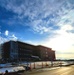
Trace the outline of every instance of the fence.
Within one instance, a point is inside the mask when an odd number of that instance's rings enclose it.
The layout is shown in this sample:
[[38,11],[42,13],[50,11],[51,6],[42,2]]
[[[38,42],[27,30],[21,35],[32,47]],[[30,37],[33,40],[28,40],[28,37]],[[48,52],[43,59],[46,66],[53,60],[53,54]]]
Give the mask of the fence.
[[74,64],[74,62],[70,61],[69,62],[67,61],[43,61],[39,62],[27,62],[19,63],[22,65],[28,67],[30,67],[30,69],[36,69],[40,68],[53,67],[64,66]]

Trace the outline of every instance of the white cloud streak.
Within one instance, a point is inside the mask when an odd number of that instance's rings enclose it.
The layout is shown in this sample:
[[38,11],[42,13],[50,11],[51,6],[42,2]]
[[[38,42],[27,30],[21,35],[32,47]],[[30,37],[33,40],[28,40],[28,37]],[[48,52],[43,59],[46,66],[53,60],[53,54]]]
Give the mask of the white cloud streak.
[[12,40],[16,41],[18,39],[14,34],[10,36],[10,40]]
[[4,38],[0,36],[0,44],[4,43],[5,42],[9,40],[6,38]]
[[7,29],[5,32],[6,37],[7,36],[9,35],[9,31]]
[[1,31],[0,33],[1,35]]
[[[62,22],[62,24],[66,23],[67,20],[69,24],[70,22],[72,25],[73,21],[74,15],[72,14],[74,11],[72,8],[73,6],[74,8],[74,6],[70,0],[58,0],[60,1],[56,0],[51,0],[53,1],[47,0],[34,0],[36,1],[28,0],[22,0],[24,1],[18,0],[19,1],[15,0],[12,0],[14,1],[10,0],[10,1],[8,0],[4,1],[0,1],[2,6],[6,8],[6,9],[15,13],[18,14],[18,17],[16,17],[22,20],[24,20],[24,17],[28,16],[30,23],[31,28],[35,31],[40,33],[40,34],[42,33],[49,32],[49,29],[51,29],[50,25],[52,24],[55,25],[61,25]],[[40,27],[42,28],[40,31]]]
[[[15,34],[9,34],[9,31],[7,31],[6,29],[5,34],[7,37],[0,36],[0,44],[9,41],[9,40],[14,40],[15,41],[18,40],[18,37],[15,36]],[[2,35],[4,35],[2,34]],[[9,34],[9,35],[8,34]]]

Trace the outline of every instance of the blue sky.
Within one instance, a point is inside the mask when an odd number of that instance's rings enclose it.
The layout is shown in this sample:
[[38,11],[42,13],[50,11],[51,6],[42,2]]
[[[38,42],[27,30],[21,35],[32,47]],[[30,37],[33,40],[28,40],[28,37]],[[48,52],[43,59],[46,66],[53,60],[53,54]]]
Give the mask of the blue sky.
[[64,59],[74,58],[74,0],[0,0],[0,39],[1,43],[9,40],[19,40],[32,44],[37,45],[41,44],[39,45],[43,45],[49,47],[50,47],[54,50],[56,51],[56,57],[59,58],[66,58]]

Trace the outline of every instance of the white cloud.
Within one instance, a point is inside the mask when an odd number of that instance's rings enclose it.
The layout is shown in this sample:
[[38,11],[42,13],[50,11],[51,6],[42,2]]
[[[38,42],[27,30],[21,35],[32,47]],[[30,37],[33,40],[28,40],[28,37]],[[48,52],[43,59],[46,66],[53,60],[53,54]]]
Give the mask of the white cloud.
[[[66,17],[65,19],[65,21],[66,19],[67,21],[67,16],[71,15],[71,13],[74,11],[70,12],[69,12],[73,6],[70,2],[69,0],[59,0],[61,1],[55,0],[50,1],[48,0],[37,0],[33,1],[29,0],[31,1],[27,0],[22,0],[24,1],[18,0],[20,1],[15,0],[11,1],[13,0],[8,1],[10,0],[5,0],[7,1],[0,1],[1,5],[6,8],[6,9],[15,13],[19,15],[18,16],[17,18],[22,19],[19,21],[24,20],[25,17],[28,16],[30,23],[31,21],[30,25],[32,29],[33,27],[33,30],[40,33],[49,32],[48,28],[49,30],[50,28],[51,27],[47,28],[49,27],[46,27],[51,25],[51,23],[55,25],[57,25],[57,22],[61,21],[63,17],[62,16]],[[48,18],[48,20],[43,20],[44,18]],[[65,15],[66,13],[68,15],[66,16]],[[41,31],[40,29],[41,26]],[[38,25],[37,23],[38,21]],[[54,17],[51,17],[52,16]]]
[[9,35],[9,31],[7,29],[5,32],[6,37],[7,36]]
[[15,40],[15,42],[18,38],[13,34],[14,35],[10,36],[10,40]]
[[0,33],[1,35],[1,31]]
[[42,34],[46,32],[49,32],[51,29],[51,27],[47,27],[39,25],[40,26],[36,25],[38,26],[34,26],[34,29],[37,33],[38,31],[41,35]]
[[18,39],[14,34],[10,36],[7,37],[9,38],[5,38],[0,36],[0,44],[10,40],[12,40],[16,41]]
[[73,30],[74,28],[73,29],[72,25],[63,25],[61,28],[61,30],[67,31],[68,30]]
[[60,26],[61,25],[65,25],[65,24],[69,25],[67,24],[72,25],[74,23],[73,18],[74,20],[74,13],[73,15],[74,9],[66,9],[68,10],[65,15],[62,16],[61,14],[61,18],[60,18],[58,23],[56,24]]
[[[55,34],[57,35],[53,35],[51,38],[47,38],[47,43],[49,47],[51,45],[58,48],[61,50],[61,47],[64,48],[63,46],[66,46],[67,45],[67,49],[69,46],[72,46],[74,43],[73,41],[74,41],[74,34],[70,32],[67,32],[68,30],[72,30],[73,29],[73,26],[72,25],[63,25],[63,26],[60,26],[60,29],[59,30],[54,31]],[[48,40],[50,41],[48,42]],[[60,47],[60,46],[62,46]],[[57,50],[57,49],[56,50]]]
[[0,44],[5,42],[9,40],[6,38],[4,38],[0,36]]

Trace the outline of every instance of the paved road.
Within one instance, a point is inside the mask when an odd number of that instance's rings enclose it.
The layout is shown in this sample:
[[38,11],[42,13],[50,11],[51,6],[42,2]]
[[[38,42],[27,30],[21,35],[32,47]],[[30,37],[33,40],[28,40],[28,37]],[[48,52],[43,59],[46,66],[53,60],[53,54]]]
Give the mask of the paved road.
[[[44,69],[43,71],[39,71],[32,73],[25,73],[22,75],[74,75],[74,66],[69,66],[65,67],[62,67],[55,69],[50,70],[46,69],[48,70]],[[44,70],[45,70],[45,71],[44,72]]]

